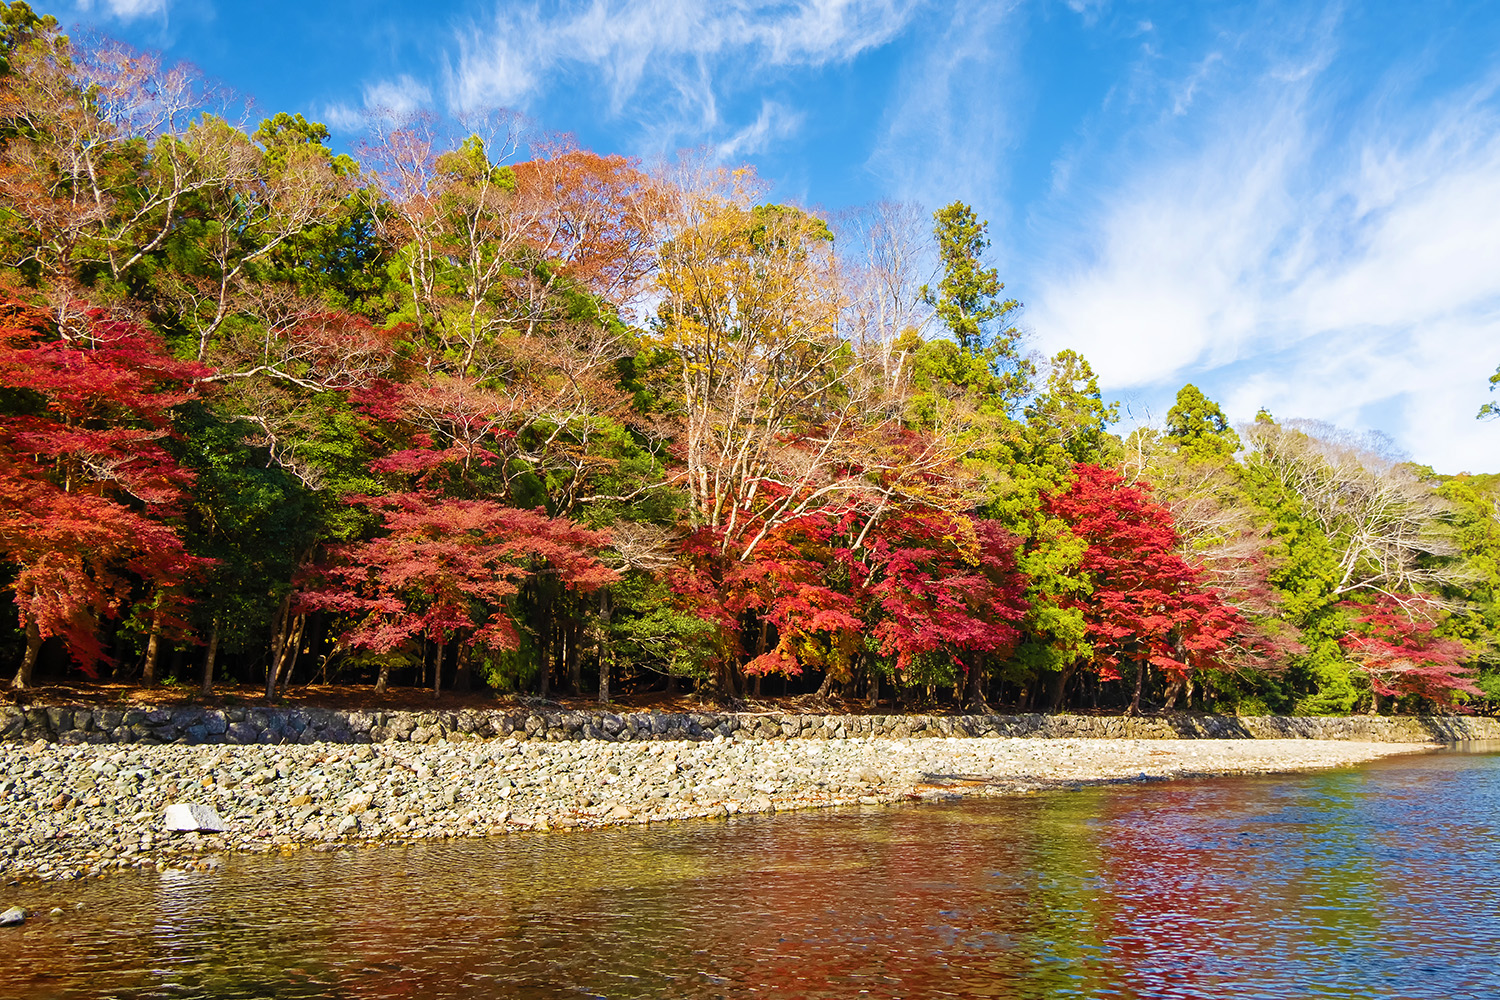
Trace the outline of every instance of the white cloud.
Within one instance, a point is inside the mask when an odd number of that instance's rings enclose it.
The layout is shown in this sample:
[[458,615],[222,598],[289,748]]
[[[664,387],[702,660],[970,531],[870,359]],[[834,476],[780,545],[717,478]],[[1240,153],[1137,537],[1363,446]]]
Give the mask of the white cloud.
[[755,121],[747,125],[716,146],[715,151],[720,160],[733,160],[764,152],[773,140],[786,138],[796,133],[805,117],[802,113],[794,111],[775,101],[763,100],[760,112]]
[[[866,166],[891,194],[936,208],[959,198],[972,204],[993,223],[992,236],[1004,229],[1003,206],[995,196],[1005,188],[1006,155],[1013,142],[1010,109],[1020,82],[1016,79],[1018,32],[1009,24],[1012,4],[970,0],[955,7],[942,30],[925,39],[920,53],[904,65],[897,85],[898,98],[883,124],[883,132]],[[997,246],[998,256],[1004,257],[1007,247]]]
[[[710,0],[577,0],[544,10],[540,4],[496,3],[492,18],[462,27],[455,35],[456,52],[447,69],[446,98],[453,110],[462,111],[488,106],[525,107],[531,101],[561,86],[595,86],[612,114],[638,107],[664,147],[683,138],[695,143],[721,130],[720,109],[725,92],[750,87],[783,70],[813,68],[846,61],[889,41],[906,28],[921,0],[752,0],[733,4]],[[718,145],[747,151],[757,122],[739,129]],[[776,131],[776,114],[762,105],[761,117],[767,119],[760,135],[769,138],[791,133]]]
[[1218,387],[1233,419],[1249,419],[1262,404],[1279,417],[1312,417],[1359,429],[1386,429],[1416,459],[1446,471],[1500,469],[1500,429],[1473,420],[1500,352],[1500,116],[1492,110],[1493,86],[1477,85],[1444,106],[1397,109],[1390,103],[1335,107],[1321,101],[1321,70],[1297,74],[1274,73],[1236,98],[1221,100],[1204,142],[1165,160],[1137,162],[1117,183],[1104,185],[1089,212],[1073,220],[1072,257],[1039,265],[1030,318],[1046,350],[1070,346],[1087,355],[1110,389],[1152,397],[1162,413],[1183,381]]
[[[152,16],[166,14],[169,0],[102,0],[96,5],[102,10],[119,20],[126,21]],[[92,13],[96,6],[93,0],[78,0],[77,5],[81,13]]]
[[343,102],[336,102],[326,106],[321,113],[321,119],[332,131],[343,133],[354,133],[359,131],[365,126],[365,114]]
[[429,87],[404,74],[392,79],[365,85],[363,95],[365,108],[372,112],[386,113],[398,117],[404,117],[430,104],[432,96]]
[[403,74],[391,79],[368,83],[363,87],[362,106],[357,109],[345,102],[334,102],[325,106],[321,113],[322,120],[334,131],[347,134],[361,132],[373,117],[379,119],[403,119],[418,111],[430,106],[432,98],[431,89],[409,75]]

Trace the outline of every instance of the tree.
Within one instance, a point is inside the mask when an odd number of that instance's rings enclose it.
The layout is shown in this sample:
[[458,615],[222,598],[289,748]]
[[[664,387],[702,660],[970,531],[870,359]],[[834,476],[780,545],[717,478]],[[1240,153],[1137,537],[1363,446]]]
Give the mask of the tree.
[[1007,657],[1021,637],[1020,625],[1030,607],[1025,595],[1026,581],[1016,565],[1017,540],[996,522],[933,510],[908,509],[880,522],[866,551],[844,550],[840,555],[849,562],[850,581],[860,598],[866,630],[874,654],[892,659],[896,671],[907,672],[918,658],[946,657],[967,680],[969,705],[985,712],[986,659]]
[[49,28],[9,52],[10,73],[0,78],[0,99],[6,123],[0,166],[0,191],[6,206],[5,263],[22,271],[28,282],[52,288],[53,307],[61,319],[82,286],[123,281],[176,230],[184,205],[195,192],[223,183],[223,172],[239,163],[232,150],[244,135],[194,120],[212,101],[197,75],[186,66],[164,67],[158,57],[138,53],[116,42],[78,51]]
[[1138,713],[1147,668],[1154,665],[1170,678],[1183,678],[1192,670],[1219,665],[1219,659],[1243,625],[1243,620],[1215,591],[1200,584],[1200,573],[1177,554],[1178,541],[1168,509],[1154,502],[1144,484],[1129,485],[1115,470],[1080,463],[1074,481],[1065,491],[1045,497],[1045,510],[1067,522],[1075,535],[1088,544],[1079,566],[1090,587],[1090,594],[1071,598],[1086,618],[1097,672],[1102,680],[1120,680],[1124,664],[1135,665],[1135,687],[1129,710]]
[[722,549],[746,561],[770,533],[823,507],[843,505],[864,489],[865,477],[849,467],[861,449],[871,385],[860,378],[858,357],[839,334],[840,289],[828,231],[822,220],[782,206],[747,207],[740,191],[681,191],[671,239],[663,243],[658,281],[663,295],[650,345],[664,355],[660,391],[681,421],[680,450],[691,526],[715,532]]
[[[346,158],[334,158],[328,148],[310,139],[322,127],[305,121],[269,123],[256,133],[269,144],[265,150],[224,119],[205,114],[187,132],[181,143],[206,180],[182,201],[182,219],[163,247],[176,266],[164,270],[157,282],[159,293],[197,340],[197,359],[233,362],[239,359],[210,357],[211,343],[228,320],[238,315],[272,328],[259,306],[282,300],[263,286],[280,284],[269,265],[276,251],[311,229],[331,223],[344,209],[356,182]],[[306,314],[323,311],[316,304],[303,307]]]
[[1020,354],[1021,331],[1014,323],[1021,304],[1014,299],[1002,299],[1003,286],[995,268],[983,266],[982,257],[990,245],[987,233],[988,224],[979,220],[968,205],[957,201],[935,213],[935,233],[943,275],[935,291],[925,284],[921,289],[923,300],[932,307],[963,353],[983,360],[999,379],[1006,411],[1029,393],[1034,373],[1034,366]]
[[1388,595],[1380,594],[1368,603],[1346,602],[1345,608],[1354,618],[1354,624],[1340,640],[1342,646],[1368,678],[1376,697],[1376,709],[1379,696],[1398,698],[1411,696],[1425,700],[1443,709],[1453,709],[1455,695],[1465,694],[1483,697],[1486,693],[1475,685],[1473,670],[1463,664],[1470,654],[1461,642],[1435,636],[1436,622],[1415,620],[1409,609]]
[[[318,568],[302,593],[302,606],[345,614],[349,622],[339,641],[348,648],[390,653],[416,637],[432,643],[436,651],[434,694],[440,689],[443,652],[450,643],[456,644],[458,662],[464,663],[472,645],[507,651],[519,647],[519,634],[509,605],[523,581],[539,574],[549,574],[570,590],[589,592],[616,580],[616,574],[601,562],[597,553],[608,544],[608,536],[535,511],[523,510],[484,500],[454,500],[429,492],[407,492],[378,497],[350,497],[375,515],[381,534],[369,540],[330,547],[328,562]],[[387,676],[383,669],[376,690],[384,691]]]
[[192,383],[204,370],[172,359],[157,338],[139,327],[91,312],[83,329],[58,329],[36,309],[9,298],[0,307],[0,555],[20,568],[11,585],[27,645],[12,687],[28,687],[43,641],[52,636],[62,636],[76,662],[91,675],[105,656],[98,637],[102,620],[120,618],[144,586],[154,604],[153,629],[181,632],[183,605],[181,585],[210,564],[187,553],[175,522],[192,477],[163,445],[172,431],[172,411],[194,397]]
[[51,38],[58,27],[58,20],[52,15],[37,15],[24,0],[0,4],[0,77],[11,72],[10,58],[13,52],[40,37]]
[[1167,440],[1179,451],[1193,457],[1210,459],[1230,456],[1240,449],[1241,442],[1217,403],[1210,400],[1194,385],[1187,383],[1178,393],[1174,405],[1167,414]]
[[1335,564],[1328,588],[1328,596],[1338,601],[1360,592],[1383,593],[1390,596],[1438,594],[1449,576],[1455,549],[1444,521],[1449,506],[1414,470],[1379,453],[1380,442],[1361,441],[1324,424],[1297,420],[1283,426],[1267,419],[1246,427],[1247,440],[1254,451],[1247,463],[1248,478],[1259,487],[1268,504],[1293,504],[1328,543]]
[[[1072,350],[1063,350],[1048,361],[1045,387],[1024,409],[1030,451],[1027,461],[1057,462],[1069,466],[1074,463],[1108,464],[1118,454],[1119,444],[1107,431],[1107,426],[1118,419],[1118,402],[1103,403],[1096,375],[1085,358]],[[1062,454],[1045,454],[1054,450]]]

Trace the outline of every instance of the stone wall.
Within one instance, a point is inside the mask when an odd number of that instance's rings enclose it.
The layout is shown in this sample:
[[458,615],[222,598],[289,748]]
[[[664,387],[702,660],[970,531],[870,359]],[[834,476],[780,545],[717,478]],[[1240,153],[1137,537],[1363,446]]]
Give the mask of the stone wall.
[[798,715],[707,712],[679,713],[625,713],[528,710],[478,710],[417,712],[268,707],[209,708],[190,706],[127,709],[61,705],[23,708],[0,705],[0,740],[73,743],[236,744],[415,742],[501,737],[555,741],[570,740],[730,739],[991,736],[995,737],[1176,739],[1181,738],[1291,738],[1401,742],[1500,739],[1500,720],[1474,717],[1278,717],[1186,716],[1133,718],[1056,715],[927,716],[923,715]]

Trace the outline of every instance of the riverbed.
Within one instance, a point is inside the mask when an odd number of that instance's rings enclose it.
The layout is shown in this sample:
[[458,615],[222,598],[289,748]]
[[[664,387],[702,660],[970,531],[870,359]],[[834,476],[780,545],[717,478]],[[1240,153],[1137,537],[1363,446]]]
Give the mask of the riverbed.
[[[606,827],[926,799],[1023,794],[1104,783],[1340,766],[1425,749],[1422,745],[1304,740],[1177,740],[969,738],[718,739],[621,743],[588,740],[552,743],[516,739],[431,743],[156,746],[35,744],[6,746],[0,769],[0,873],[13,878],[70,879],[107,876],[142,868],[212,870],[231,853],[339,849],[362,844],[499,836],[515,833]],[[164,829],[164,813],[173,802],[208,806],[220,819],[218,832],[172,833]]]
[[130,873],[113,879],[25,884],[19,900],[42,913],[0,936],[0,997],[456,997],[477,998],[976,997],[1196,1000],[1203,997],[1492,998],[1500,994],[1494,947],[1500,928],[1500,756],[1491,753],[1445,751],[1296,774],[1149,781],[905,806],[832,808],[793,815],[739,814],[718,822],[647,824],[592,832],[422,842],[321,854],[230,855],[214,873]]

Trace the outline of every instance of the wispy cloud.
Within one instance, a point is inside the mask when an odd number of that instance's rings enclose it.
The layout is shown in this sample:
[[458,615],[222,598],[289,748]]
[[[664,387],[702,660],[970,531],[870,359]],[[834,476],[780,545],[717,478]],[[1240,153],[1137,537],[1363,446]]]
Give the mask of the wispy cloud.
[[334,131],[347,134],[357,133],[367,125],[371,117],[397,119],[406,118],[416,111],[431,108],[432,94],[429,87],[407,74],[402,74],[394,78],[368,83],[364,86],[362,107],[356,108],[345,102],[334,102],[325,106],[321,113],[322,120]]
[[544,86],[551,72],[561,67],[588,67],[598,72],[617,108],[634,95],[646,77],[664,72],[684,60],[744,59],[769,65],[816,66],[848,59],[888,41],[904,28],[917,4],[912,0],[808,0],[790,5],[774,0],[729,4],[708,0],[595,0],[565,5],[554,14],[543,14],[541,7],[499,2],[490,22],[470,24],[457,33],[458,57],[450,77],[450,100],[459,107],[519,103]]
[[152,16],[164,15],[168,7],[168,0],[98,0],[77,0],[77,7],[80,12],[86,14],[93,13],[96,9],[106,13],[121,21],[129,21]]
[[[725,91],[748,90],[766,74],[844,62],[890,41],[906,28],[921,0],[752,0],[731,4],[708,0],[588,0],[545,9],[538,4],[497,3],[492,18],[463,25],[454,36],[455,50],[446,70],[446,100],[457,111],[496,105],[523,108],[562,85],[595,87],[613,116],[640,105],[665,138],[701,141],[725,130],[720,111]],[[748,143],[791,134],[782,127],[794,117],[779,111],[763,102],[757,122],[729,126],[730,134],[716,143],[720,149],[749,152]]]
[[[1494,332],[1500,314],[1500,128],[1493,80],[1472,84],[1441,105],[1330,99],[1326,52],[1283,62],[1246,88],[1196,94],[1195,103],[1212,100],[1197,142],[1173,145],[1169,157],[1139,159],[1115,183],[1098,183],[1087,215],[1074,215],[1070,250],[1039,267],[1031,320],[1045,347],[1083,350],[1113,389],[1165,397],[1186,379],[1220,387],[1232,415],[1245,420],[1262,404],[1280,416],[1303,416],[1389,431],[1418,459],[1452,471],[1476,464],[1475,455],[1500,456],[1500,435],[1472,419],[1485,394],[1484,373],[1500,360]],[[1200,74],[1184,81],[1197,89],[1207,79]]]
[[403,74],[393,79],[380,81],[365,86],[363,95],[365,108],[372,111],[385,112],[401,118],[429,105],[432,99],[431,89],[409,75]]
[[756,119],[716,146],[716,153],[721,160],[731,160],[763,152],[773,140],[786,138],[796,133],[805,117],[802,113],[794,111],[775,101],[763,100],[760,112]]
[[1014,78],[1018,35],[1008,30],[1012,4],[976,0],[957,5],[938,30],[928,35],[902,68],[897,88],[898,98],[887,112],[880,137],[866,165],[892,194],[936,208],[958,197],[976,205],[984,215],[1003,229],[1006,152],[1013,142],[1013,123],[1008,114],[1020,82]]

